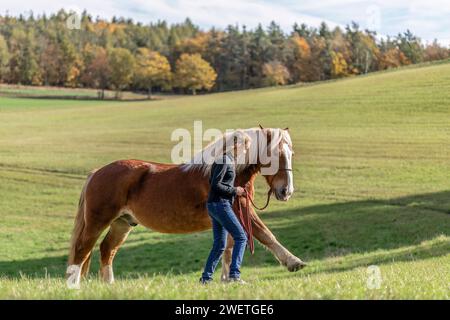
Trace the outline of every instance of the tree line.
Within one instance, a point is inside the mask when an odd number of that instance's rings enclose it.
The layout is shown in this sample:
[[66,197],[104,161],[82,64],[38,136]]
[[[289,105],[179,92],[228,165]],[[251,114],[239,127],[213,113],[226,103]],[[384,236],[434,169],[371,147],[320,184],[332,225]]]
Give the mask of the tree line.
[[310,82],[351,76],[421,62],[450,58],[450,49],[439,45],[437,41],[427,45],[408,30],[393,37],[378,39],[375,32],[361,29],[355,22],[342,29],[338,27],[332,29],[324,22],[317,28],[295,23],[290,33],[284,32],[277,23],[273,22],[267,27],[260,25],[254,29],[230,25],[223,30],[214,28],[202,30],[188,19],[181,23],[170,25],[164,21],[147,24],[119,17],[106,20],[83,13],[79,16],[80,28],[72,29],[67,27],[67,21],[74,13],[62,10],[52,15],[0,16],[0,82],[14,84],[96,88],[101,92],[108,88],[119,92],[123,90],[146,91],[150,95],[154,90],[172,92],[222,91],[235,90],[302,82]]

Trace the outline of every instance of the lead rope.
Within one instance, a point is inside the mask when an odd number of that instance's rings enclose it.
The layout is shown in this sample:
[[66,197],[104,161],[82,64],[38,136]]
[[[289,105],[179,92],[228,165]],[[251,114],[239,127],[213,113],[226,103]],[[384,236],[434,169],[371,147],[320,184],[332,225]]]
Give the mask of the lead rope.
[[257,209],[261,211],[267,208],[268,204],[269,204],[270,198],[272,191],[270,188],[267,195],[267,201],[264,207],[260,208],[258,208],[255,204],[253,200],[250,196],[250,194],[247,188],[245,188],[246,192],[245,199],[246,197],[246,215],[247,221],[245,221],[239,197],[238,198],[239,218],[242,225],[244,229],[247,234],[248,244],[248,246],[252,255],[254,254],[254,244],[252,226],[251,220],[251,216],[249,212],[249,207],[250,203]]
[[261,211],[265,210],[268,206],[270,201],[270,197],[272,193],[272,189],[270,188],[267,194],[267,198],[266,203],[262,208],[257,207],[253,200],[250,196],[247,189],[246,190],[246,194],[247,194],[250,201],[254,208],[260,211]]

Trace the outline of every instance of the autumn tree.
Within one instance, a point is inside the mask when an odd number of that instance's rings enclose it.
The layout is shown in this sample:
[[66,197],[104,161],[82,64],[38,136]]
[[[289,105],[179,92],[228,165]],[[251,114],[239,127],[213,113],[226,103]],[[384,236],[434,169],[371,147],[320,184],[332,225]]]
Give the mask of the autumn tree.
[[124,48],[112,48],[108,53],[108,57],[109,65],[111,69],[111,74],[110,81],[112,88],[116,90],[116,97],[119,98],[121,91],[128,87],[132,80],[134,70],[135,62],[134,58],[130,51]]
[[205,32],[198,32],[195,37],[190,38],[186,38],[180,41],[175,45],[174,50],[174,55],[179,56],[183,53],[195,54],[196,53],[203,55],[205,54],[209,40],[209,33]]
[[292,61],[290,61],[290,65],[292,70],[293,79],[295,82],[302,81],[308,81],[310,78],[310,68],[311,54],[311,50],[310,46],[305,38],[300,36],[296,32],[290,39],[290,46],[292,50]]
[[350,46],[351,45],[340,28],[336,27],[333,31],[330,40],[329,38],[328,48],[330,52],[331,63],[330,74],[331,77],[334,78],[345,76],[350,72],[350,66],[352,62],[352,52]]
[[376,70],[375,67],[378,62],[380,54],[380,51],[376,44],[374,34],[372,34],[367,32],[361,36],[361,44],[362,50],[365,54],[365,57],[361,60],[363,61],[362,66],[362,72],[365,73]]
[[351,64],[349,67],[354,74],[366,73],[374,69],[375,66],[379,57],[379,50],[376,44],[374,34],[366,31],[366,32],[359,30],[359,25],[353,22],[351,26],[347,26],[346,31],[346,36],[350,45],[351,50],[352,54],[352,59]]
[[60,65],[60,60],[59,62],[60,53],[59,48],[56,42],[49,39],[46,39],[43,45],[39,60],[39,66],[40,66],[43,83],[45,85],[59,85]]
[[0,82],[6,78],[7,69],[9,61],[9,55],[8,46],[6,41],[2,35],[0,35]]
[[450,57],[450,49],[448,49],[440,45],[439,44],[435,39],[431,44],[427,45],[424,50],[424,61],[427,61],[442,60]]
[[382,53],[380,58],[379,67],[381,70],[398,67],[403,65],[407,65],[411,63],[405,55],[399,48],[395,47],[390,49],[389,49],[385,52]]
[[263,74],[265,77],[265,83],[269,86],[283,85],[287,83],[290,78],[290,75],[288,70],[283,64],[278,61],[271,61],[269,62],[264,64],[263,67]]
[[134,80],[135,84],[148,90],[148,98],[151,99],[152,86],[161,86],[168,87],[171,77],[171,68],[167,58],[157,52],[144,48],[139,48],[136,57],[135,71]]
[[211,67],[209,63],[202,59],[202,57],[198,54],[182,54],[176,63],[176,69],[175,78],[178,86],[192,91],[195,96],[197,90],[203,89],[210,90],[214,85],[217,75],[213,68]]
[[333,78],[337,78],[347,76],[348,74],[348,68],[347,63],[342,53],[332,51],[331,54],[332,59],[332,63],[331,74]]
[[68,34],[62,32],[57,35],[57,44],[58,50],[56,51],[57,55],[53,59],[57,60],[58,68],[58,85],[61,85],[73,87],[76,86],[82,67],[82,62],[77,49],[76,49],[74,44],[69,38]]
[[108,59],[107,51],[103,47],[87,45],[84,50],[84,55],[85,59],[84,64],[85,67],[82,73],[81,78],[82,81],[86,86],[95,88],[99,90],[99,97],[104,100],[104,92],[108,85],[111,74],[111,70]]
[[21,27],[13,30],[9,42],[10,48],[9,78],[9,82],[23,84],[33,84],[37,85],[41,83],[40,76],[40,72],[37,60],[36,49],[36,42],[32,31],[24,31]]

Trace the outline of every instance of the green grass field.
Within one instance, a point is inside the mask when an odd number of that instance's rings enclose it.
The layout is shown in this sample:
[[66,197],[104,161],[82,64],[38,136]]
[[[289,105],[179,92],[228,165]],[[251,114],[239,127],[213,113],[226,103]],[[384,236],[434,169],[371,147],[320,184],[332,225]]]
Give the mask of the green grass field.
[[[0,98],[0,299],[47,298],[65,299],[106,298],[143,299],[280,299],[450,299],[450,63],[418,68],[412,68],[303,87],[292,86],[146,102],[112,102]],[[203,120],[204,128],[214,127],[219,129],[254,127],[259,123],[267,127],[290,127],[295,153],[294,160],[295,194],[288,203],[272,201],[268,211],[260,215],[284,246],[311,265],[296,273],[290,273],[278,264],[270,253],[257,244],[254,257],[246,253],[242,276],[250,283],[246,286],[220,284],[218,270],[214,283],[206,288],[197,283],[211,244],[211,232],[186,235],[170,235],[155,233],[141,227],[136,227],[115,259],[116,283],[110,287],[97,280],[98,256],[96,251],[90,278],[82,283],[82,289],[74,291],[65,288],[64,274],[68,244],[80,191],[87,172],[122,157],[169,162],[171,148],[176,143],[170,141],[171,131],[180,127],[192,129],[194,120]],[[382,280],[380,289],[368,289],[368,265],[379,265]],[[258,179],[257,203],[262,203],[266,189],[263,180]]]
[[[76,89],[71,88],[51,87],[42,86],[38,87],[36,86],[14,85],[0,84],[0,96],[13,97],[53,99],[69,99],[88,100],[99,99],[99,91],[95,89],[76,88]],[[130,92],[123,92],[121,96],[121,100],[146,100],[148,95]],[[114,100],[116,96],[116,92],[112,90],[104,90],[104,99]]]

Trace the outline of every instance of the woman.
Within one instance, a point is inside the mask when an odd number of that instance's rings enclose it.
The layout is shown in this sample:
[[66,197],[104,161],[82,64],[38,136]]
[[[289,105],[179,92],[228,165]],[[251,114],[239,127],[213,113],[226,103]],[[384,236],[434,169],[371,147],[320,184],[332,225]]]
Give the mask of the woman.
[[[229,281],[244,284],[245,282],[240,277],[240,267],[242,262],[247,241],[247,236],[232,208],[232,204],[235,196],[244,196],[246,192],[244,188],[240,187],[234,187],[234,182],[236,175],[236,167],[239,151],[241,151],[239,157],[245,156],[250,140],[248,136],[238,131],[233,137],[233,148],[228,151],[225,142],[224,152],[212,163],[210,178],[210,190],[207,203],[207,209],[212,221],[213,239],[213,245],[206,263],[200,282],[206,284],[212,281],[212,276],[221,257],[226,247],[227,236],[229,232],[234,239],[234,244],[230,268]],[[243,143],[239,144],[236,142],[240,138]]]

